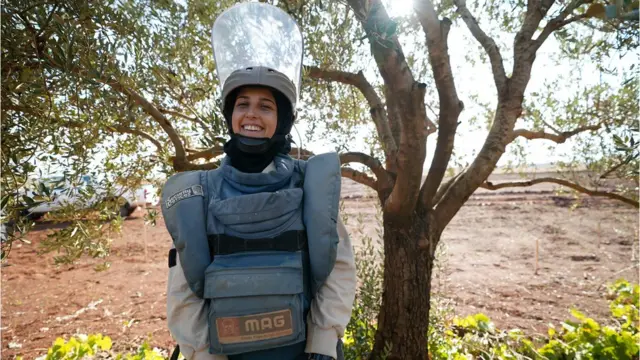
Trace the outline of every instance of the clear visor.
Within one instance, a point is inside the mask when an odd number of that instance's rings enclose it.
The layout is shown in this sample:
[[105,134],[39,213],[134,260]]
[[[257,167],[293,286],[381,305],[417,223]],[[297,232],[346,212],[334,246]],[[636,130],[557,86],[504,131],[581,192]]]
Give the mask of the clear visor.
[[303,51],[303,40],[301,32],[297,24],[287,13],[272,5],[254,2],[248,2],[235,5],[222,13],[215,21],[212,32],[212,43],[217,73],[221,86],[233,71],[252,66],[262,66],[269,67],[284,74],[295,84],[297,99],[299,97]]

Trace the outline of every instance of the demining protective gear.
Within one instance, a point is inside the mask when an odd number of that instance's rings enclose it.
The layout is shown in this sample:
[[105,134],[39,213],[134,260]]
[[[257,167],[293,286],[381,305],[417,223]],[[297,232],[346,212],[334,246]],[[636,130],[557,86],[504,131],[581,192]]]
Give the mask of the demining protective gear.
[[[302,55],[302,37],[298,26],[286,13],[275,7],[260,3],[241,3],[225,11],[214,23],[212,38],[218,75],[223,86],[223,112],[228,121],[231,139],[225,146],[226,156],[218,169],[180,173],[172,176],[164,186],[162,194],[162,212],[174,246],[169,255],[169,278],[167,296],[167,319],[171,333],[186,359],[272,360],[306,359],[306,353],[340,358],[341,346],[339,341],[350,318],[356,287],[355,265],[350,240],[338,213],[340,190],[340,162],[336,153],[318,155],[307,160],[294,160],[286,154],[290,151],[290,131],[295,119],[295,109],[299,96]],[[242,86],[265,86],[273,92],[278,103],[278,124],[274,137],[258,139],[233,134],[231,123],[232,105]]]
[[[264,153],[274,146],[286,148],[282,143],[290,144],[289,134],[294,123],[301,82],[303,47],[302,34],[296,22],[282,10],[272,5],[254,2],[237,4],[223,12],[215,21],[212,31],[212,44],[218,77],[222,88],[222,108],[231,136],[230,146],[237,146],[242,152],[250,154]],[[234,99],[238,89],[246,85],[267,87],[273,91],[276,99],[284,97],[288,102],[279,101],[279,117],[277,133],[272,138],[251,138],[234,134],[230,125]],[[281,113],[280,108],[285,102],[286,105]]]
[[[194,328],[184,322],[201,316],[200,326],[206,331],[209,354],[227,355],[229,359],[295,359],[304,352],[325,354],[336,358],[338,340],[349,320],[355,289],[355,267],[348,237],[337,219],[340,189],[339,160],[336,153],[327,153],[304,161],[282,156],[275,157],[272,171],[255,174],[242,173],[231,166],[226,158],[221,167],[215,170],[179,173],[170,178],[163,189],[162,211],[167,228],[172,237],[181,269],[171,268],[183,281],[170,281],[168,293],[170,331],[174,336]],[[194,302],[189,316],[178,304],[171,305],[175,296],[184,298],[183,290],[195,295],[189,299]],[[187,340],[183,345],[177,337],[182,353],[195,339]],[[202,299],[208,306],[198,302],[196,298]],[[179,286],[177,294],[171,289]]]

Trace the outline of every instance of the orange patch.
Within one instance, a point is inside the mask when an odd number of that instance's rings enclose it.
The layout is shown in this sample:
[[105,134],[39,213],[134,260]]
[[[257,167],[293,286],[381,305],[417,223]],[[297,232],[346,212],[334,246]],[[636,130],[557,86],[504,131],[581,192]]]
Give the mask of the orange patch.
[[221,344],[228,344],[239,343],[270,339],[288,336],[293,333],[293,326],[291,310],[287,310],[249,315],[240,317],[233,317],[217,318],[216,324],[218,335],[218,339]]

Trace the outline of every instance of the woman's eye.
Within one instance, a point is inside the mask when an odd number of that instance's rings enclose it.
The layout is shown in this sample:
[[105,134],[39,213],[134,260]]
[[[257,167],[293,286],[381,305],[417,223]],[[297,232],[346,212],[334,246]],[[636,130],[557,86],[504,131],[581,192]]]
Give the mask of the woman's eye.
[[269,105],[262,105],[262,108],[265,110],[272,110],[272,107]]
[[246,102],[241,102],[243,103],[239,103],[235,106],[238,107],[244,107],[248,105]]

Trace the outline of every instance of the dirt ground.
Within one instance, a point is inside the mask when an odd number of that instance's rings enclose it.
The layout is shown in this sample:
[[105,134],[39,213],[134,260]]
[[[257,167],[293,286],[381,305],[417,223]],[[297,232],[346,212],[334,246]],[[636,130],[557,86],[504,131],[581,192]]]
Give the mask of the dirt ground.
[[[459,316],[482,312],[492,318],[499,329],[519,328],[530,334],[545,332],[547,324],[559,322],[570,317],[568,309],[574,306],[597,320],[604,320],[608,313],[604,285],[620,277],[638,283],[638,209],[602,198],[584,198],[574,209],[570,198],[555,196],[552,187],[541,185],[533,188],[495,192],[479,190],[458,213],[443,235],[434,287],[441,297],[450,301]],[[53,255],[37,256],[38,244],[54,226],[43,221],[29,237],[32,243],[14,247],[7,265],[2,267],[1,358],[12,359],[18,354],[29,360],[43,354],[57,337],[67,337],[79,333],[101,333],[112,337],[115,349],[131,351],[146,338],[151,337],[150,344],[170,352],[174,345],[167,330],[165,310],[167,267],[167,254],[171,241],[161,217],[156,227],[144,227],[144,210],[137,210],[125,223],[123,235],[113,240],[109,270],[97,273],[93,269],[100,261],[85,258],[72,265],[56,267],[53,263]],[[344,213],[349,215],[347,226],[357,249],[366,235],[377,242],[376,201],[361,186],[346,180],[343,187]],[[535,269],[536,246],[538,250],[538,270]]]

